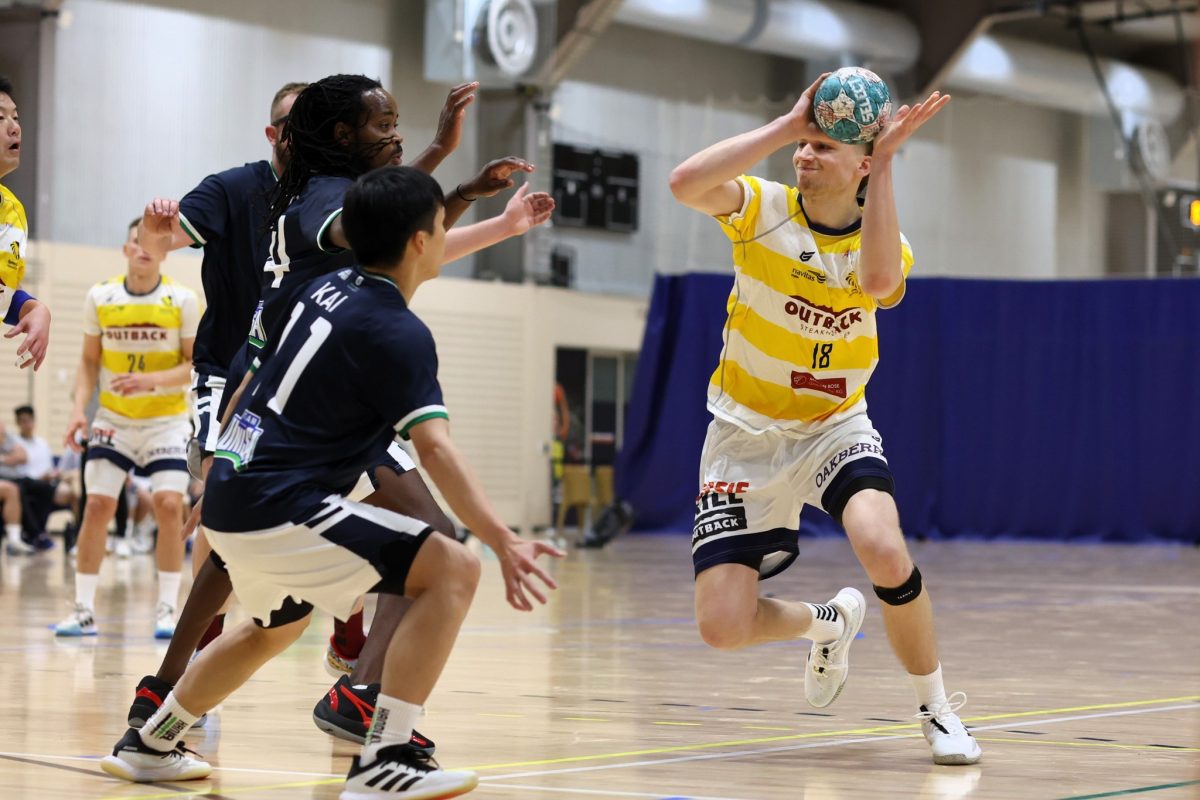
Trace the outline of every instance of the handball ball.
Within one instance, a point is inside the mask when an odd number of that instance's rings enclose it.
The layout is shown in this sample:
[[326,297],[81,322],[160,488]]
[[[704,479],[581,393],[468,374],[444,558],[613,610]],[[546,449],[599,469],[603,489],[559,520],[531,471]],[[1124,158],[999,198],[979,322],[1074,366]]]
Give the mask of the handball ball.
[[892,105],[889,89],[884,81],[873,72],[861,67],[844,67],[831,74],[818,88],[814,98],[814,115],[819,128],[833,139],[850,144],[863,144],[873,140],[891,115]]

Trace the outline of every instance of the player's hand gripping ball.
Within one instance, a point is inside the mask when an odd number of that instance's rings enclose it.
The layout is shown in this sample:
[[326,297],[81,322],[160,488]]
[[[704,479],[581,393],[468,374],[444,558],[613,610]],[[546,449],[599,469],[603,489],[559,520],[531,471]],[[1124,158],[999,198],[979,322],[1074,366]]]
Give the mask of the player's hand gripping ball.
[[885,82],[872,71],[859,67],[845,67],[831,74],[818,88],[813,101],[814,117],[821,130],[833,139],[850,144],[863,144],[871,141],[880,131],[892,114],[892,103],[889,90]]

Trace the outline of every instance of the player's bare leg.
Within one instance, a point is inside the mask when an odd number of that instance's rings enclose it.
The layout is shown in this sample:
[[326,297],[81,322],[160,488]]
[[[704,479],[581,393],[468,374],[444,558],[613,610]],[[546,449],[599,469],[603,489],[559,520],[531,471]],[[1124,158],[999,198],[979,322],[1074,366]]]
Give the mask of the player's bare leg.
[[813,617],[807,604],[759,597],[759,571],[741,564],[720,564],[705,570],[696,578],[695,609],[697,622],[702,639],[712,647],[723,650],[735,650],[754,645],[798,638],[804,635],[812,625]]
[[909,554],[901,532],[896,506],[891,494],[867,488],[851,497],[843,512],[842,521],[853,548],[880,597],[885,628],[894,651],[908,673],[918,701],[923,732],[932,749],[935,763],[952,765],[976,763],[981,757],[981,749],[954,712],[967,700],[964,693],[946,696],[940,666],[930,596]]
[[104,558],[108,524],[116,513],[117,498],[91,493],[86,501],[77,544],[74,609],[71,616],[54,627],[57,636],[84,636],[97,634],[94,619],[95,595],[99,580],[99,571]]
[[178,602],[184,546],[181,536],[183,505],[183,495],[174,491],[156,491],[151,498],[159,533],[156,546],[159,587],[159,600],[156,612],[155,637],[161,639],[172,638],[176,627],[175,612]]

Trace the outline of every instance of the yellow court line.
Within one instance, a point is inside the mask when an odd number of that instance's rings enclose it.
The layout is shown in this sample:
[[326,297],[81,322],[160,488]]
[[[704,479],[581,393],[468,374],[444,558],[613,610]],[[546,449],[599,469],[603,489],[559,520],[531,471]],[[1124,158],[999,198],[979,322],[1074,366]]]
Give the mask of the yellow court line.
[[[636,756],[659,755],[680,752],[773,743],[806,739],[894,732],[918,727],[920,722],[894,725],[826,731],[665,747],[623,752],[565,757],[532,761],[473,766],[460,768],[477,772],[510,768],[579,763]],[[1200,695],[1068,707],[1022,712],[1014,712],[967,718],[964,722],[1022,718],[1032,716],[1146,706],[1175,702],[1200,701]],[[341,778],[255,787],[223,789],[223,792],[244,793],[335,784],[345,780]],[[201,790],[162,794],[117,796],[112,800],[161,800],[207,794],[213,790],[209,787]]]
[[1023,739],[996,737],[985,738],[976,736],[977,741],[1043,745],[1052,745],[1078,747],[1094,747],[1130,750],[1159,752],[1168,754],[1173,753],[1200,752],[1200,748],[1179,748],[1175,747],[1167,748],[1148,745],[1130,745],[1113,742],[1093,742],[1063,741],[1039,739]]

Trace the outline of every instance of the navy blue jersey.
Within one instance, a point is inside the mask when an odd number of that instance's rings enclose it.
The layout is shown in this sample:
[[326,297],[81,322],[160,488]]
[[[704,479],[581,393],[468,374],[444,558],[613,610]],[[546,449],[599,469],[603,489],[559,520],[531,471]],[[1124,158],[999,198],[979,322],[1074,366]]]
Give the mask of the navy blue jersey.
[[341,213],[345,194],[355,182],[351,178],[316,175],[311,178],[299,196],[295,198],[273,228],[261,288],[262,303],[250,334],[251,348],[261,350],[270,336],[278,334],[300,293],[313,278],[353,265],[354,259],[351,251],[334,247],[327,239],[328,228]]
[[378,463],[384,441],[395,433],[405,438],[412,427],[433,417],[447,417],[437,376],[437,358],[433,339],[427,327],[409,310],[394,282],[350,267],[304,284],[279,334],[267,346],[268,357],[256,371],[218,443],[203,510],[203,524],[221,532],[259,531],[291,522],[330,493],[346,493],[363,471]]
[[200,321],[194,348],[193,361],[199,372],[226,376],[229,365],[242,347],[261,292],[262,268],[267,259],[269,239],[263,232],[269,198],[277,180],[270,162],[258,161],[209,176],[180,200],[180,224],[193,240],[193,246],[203,248],[201,278],[207,306]]

